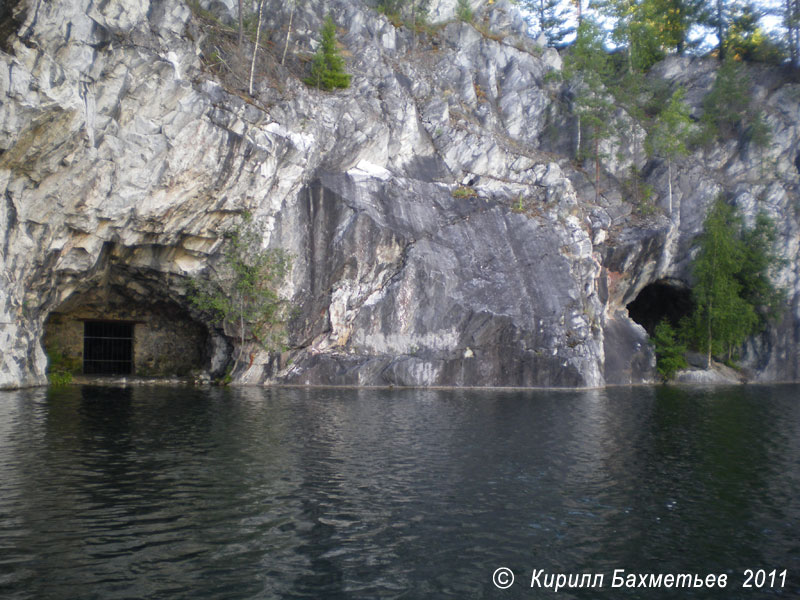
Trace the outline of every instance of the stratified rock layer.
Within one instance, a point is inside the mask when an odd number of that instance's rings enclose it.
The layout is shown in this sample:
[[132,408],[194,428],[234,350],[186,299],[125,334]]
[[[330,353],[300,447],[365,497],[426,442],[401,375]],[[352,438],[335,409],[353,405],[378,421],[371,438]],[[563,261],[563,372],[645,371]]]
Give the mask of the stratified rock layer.
[[[569,111],[569,88],[547,75],[561,69],[560,55],[524,37],[524,22],[507,2],[475,3],[482,30],[455,21],[441,28],[434,40],[399,29],[358,0],[330,2],[353,77],[352,88],[331,94],[308,89],[284,69],[282,81],[260,76],[253,99],[210,67],[208,31],[180,0],[56,3],[22,0],[0,12],[0,221],[3,282],[0,288],[0,388],[43,383],[46,363],[41,343],[47,315],[104,286],[135,304],[176,303],[203,321],[186,300],[187,281],[218,261],[223,232],[246,210],[266,224],[266,242],[294,254],[292,271],[283,291],[299,308],[290,325],[289,349],[277,356],[249,346],[234,380],[245,383],[400,385],[596,386],[653,380],[653,358],[644,329],[629,319],[626,307],[647,284],[662,280],[689,282],[691,250],[706,210],[719,192],[727,191],[749,220],[763,209],[779,223],[781,254],[789,260],[779,277],[791,300],[782,322],[748,344],[745,362],[761,380],[797,380],[800,326],[797,217],[798,85],[778,84],[770,72],[755,73],[755,94],[772,132],[772,144],[762,151],[734,142],[697,153],[673,165],[673,211],[666,215],[666,165],[636,154],[642,134],[632,127],[630,139],[609,140],[598,192],[590,176],[571,161],[576,125]],[[694,112],[713,80],[713,62],[673,58],[656,67],[656,76],[687,85]],[[323,15],[309,2],[294,14],[290,56],[312,52]],[[620,182],[635,163],[656,191],[656,215],[638,216]],[[208,369],[219,373],[237,347],[231,332],[211,326]],[[267,45],[281,47],[290,15],[284,2],[267,2]],[[234,21],[235,2],[200,2],[224,21]],[[456,1],[439,0],[433,10],[441,18],[450,18]]]

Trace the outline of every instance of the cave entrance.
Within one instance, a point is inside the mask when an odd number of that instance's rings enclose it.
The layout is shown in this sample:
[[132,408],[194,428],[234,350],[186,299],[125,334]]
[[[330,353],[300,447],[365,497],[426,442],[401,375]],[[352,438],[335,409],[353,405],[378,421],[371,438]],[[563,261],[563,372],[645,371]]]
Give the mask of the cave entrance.
[[83,353],[83,374],[112,375],[129,375],[133,373],[133,358],[134,324],[130,322],[108,321],[84,321]]
[[44,346],[51,369],[64,370],[76,375],[131,376],[163,378],[168,377],[183,377],[209,368],[213,345],[208,328],[193,318],[185,308],[167,299],[149,300],[130,295],[125,288],[112,289],[95,289],[75,293],[48,316],[44,328]]
[[689,287],[681,281],[663,279],[650,284],[644,287],[632,302],[627,305],[628,312],[631,319],[643,326],[650,336],[654,334],[655,327],[665,318],[673,327],[677,327],[682,318],[690,315],[694,307]]

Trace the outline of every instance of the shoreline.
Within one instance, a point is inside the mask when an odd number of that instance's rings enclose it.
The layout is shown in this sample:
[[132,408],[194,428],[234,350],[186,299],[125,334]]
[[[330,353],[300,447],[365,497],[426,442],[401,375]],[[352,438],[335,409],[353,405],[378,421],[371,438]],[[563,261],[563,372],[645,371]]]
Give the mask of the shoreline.
[[709,388],[751,386],[795,385],[800,384],[798,380],[772,381],[763,381],[737,380],[648,382],[644,383],[618,384],[590,387],[535,387],[513,386],[452,386],[444,385],[422,386],[374,385],[295,384],[278,383],[268,384],[250,384],[233,382],[224,386],[217,385],[211,382],[198,382],[191,378],[110,377],[93,377],[77,376],[72,382],[59,386],[48,383],[36,385],[2,388],[0,391],[13,391],[40,388],[65,388],[77,386],[98,387],[117,387],[121,388],[150,386],[165,387],[188,387],[203,388],[212,387],[286,389],[376,390],[397,390],[468,391],[512,392],[529,391],[564,392],[601,391],[606,389],[667,387],[684,388]]

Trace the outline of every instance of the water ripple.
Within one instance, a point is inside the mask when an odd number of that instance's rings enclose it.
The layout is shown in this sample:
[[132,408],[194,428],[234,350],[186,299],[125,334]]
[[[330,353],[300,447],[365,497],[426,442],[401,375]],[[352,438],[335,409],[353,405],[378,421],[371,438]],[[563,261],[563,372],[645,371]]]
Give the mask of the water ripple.
[[[212,389],[145,388],[129,389],[76,388],[0,393],[0,595],[4,598],[495,598],[490,575],[496,566],[509,566],[523,581],[535,567],[552,572],[657,572],[740,573],[743,568],[800,568],[800,447],[800,406],[795,385],[722,390],[624,389],[601,392],[531,392]],[[523,584],[503,592],[502,599],[533,597]],[[758,599],[731,587],[720,597]],[[597,598],[586,589],[585,593],[559,592],[565,598]],[[786,596],[799,592],[795,577]],[[689,591],[684,597],[714,597]]]

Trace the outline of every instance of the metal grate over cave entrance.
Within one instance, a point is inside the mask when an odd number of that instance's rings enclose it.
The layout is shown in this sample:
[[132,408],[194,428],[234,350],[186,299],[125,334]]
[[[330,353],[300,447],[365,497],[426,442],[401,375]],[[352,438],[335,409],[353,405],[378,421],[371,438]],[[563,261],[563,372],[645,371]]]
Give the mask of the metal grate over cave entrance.
[[134,323],[130,322],[108,321],[84,321],[84,339],[83,368],[84,374],[111,375],[129,375],[133,373],[133,337]]

